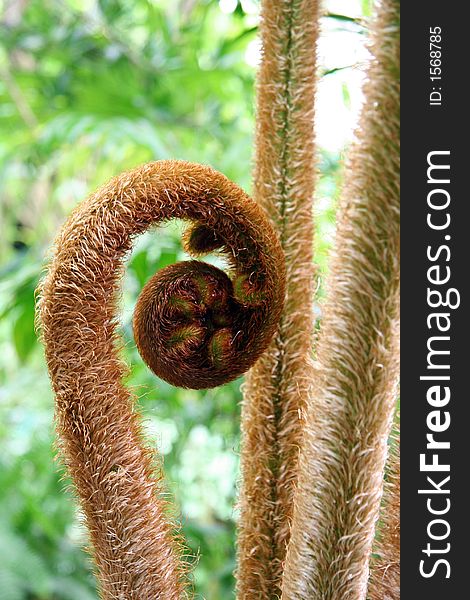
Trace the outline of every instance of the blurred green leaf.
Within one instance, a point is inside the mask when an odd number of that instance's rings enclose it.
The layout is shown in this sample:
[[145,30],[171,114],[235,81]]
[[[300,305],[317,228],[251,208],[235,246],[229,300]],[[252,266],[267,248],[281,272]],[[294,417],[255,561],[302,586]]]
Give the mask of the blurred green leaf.
[[13,339],[19,359],[24,362],[28,357],[32,351],[35,345],[36,339],[34,328],[34,305],[25,304],[20,310],[13,327]]

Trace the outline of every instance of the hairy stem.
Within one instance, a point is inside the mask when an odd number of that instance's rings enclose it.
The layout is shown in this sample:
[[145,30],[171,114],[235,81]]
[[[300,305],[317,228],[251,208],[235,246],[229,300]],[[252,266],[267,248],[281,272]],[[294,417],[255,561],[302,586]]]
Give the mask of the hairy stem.
[[400,600],[400,455],[399,424],[397,423],[389,441],[389,454],[386,467],[384,493],[381,506],[378,534],[373,551],[375,555],[371,562],[371,569],[368,592],[368,600]]
[[179,600],[185,596],[186,567],[181,558],[181,544],[167,504],[160,464],[155,473],[152,454],[143,443],[140,419],[133,407],[133,396],[121,381],[127,370],[119,355],[121,343],[117,331],[117,301],[124,260],[131,249],[133,238],[153,225],[174,217],[192,221],[186,241],[187,248],[197,254],[216,248],[226,253],[232,265],[231,280],[223,271],[196,261],[181,262],[162,270],[147,283],[137,305],[134,322],[136,341],[146,362],[169,381],[188,387],[210,387],[232,379],[251,366],[270,342],[282,309],[284,293],[284,268],[282,252],[276,235],[260,208],[240,188],[209,167],[178,161],[157,161],[118,176],[77,207],[57,238],[54,257],[42,286],[39,312],[47,362],[56,398],[56,416],[62,454],[77,491],[90,535],[103,600]]
[[336,247],[329,279],[328,294],[318,349],[319,375],[307,415],[294,508],[292,532],[284,573],[283,596],[286,600],[361,600],[365,598],[368,575],[368,566],[383,487],[383,474],[387,445],[396,398],[398,367],[399,213],[399,0],[381,0],[372,30],[372,60],[365,89],[365,104],[347,171],[345,192],[339,216]]
[[295,486],[303,411],[306,405],[312,375],[310,361],[313,343],[312,309],[314,274],[312,262],[313,228],[312,206],[314,179],[314,101],[316,74],[316,44],[318,33],[318,0],[281,0],[275,2],[263,1],[261,18],[262,62],[258,78],[258,85],[254,187],[255,200],[266,210],[280,237],[285,256],[287,276],[287,288],[285,308],[275,337],[270,347],[250,372],[245,385],[242,418],[242,480],[240,498],[241,513],[238,540],[238,598],[274,599],[280,596],[283,563],[289,538],[293,491]]

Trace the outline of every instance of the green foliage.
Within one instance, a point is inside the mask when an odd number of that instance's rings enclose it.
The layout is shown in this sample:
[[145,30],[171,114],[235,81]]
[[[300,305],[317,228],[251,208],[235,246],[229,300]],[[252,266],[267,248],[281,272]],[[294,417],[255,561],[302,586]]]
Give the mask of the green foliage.
[[[119,0],[0,0],[0,223],[0,447],[0,595],[3,600],[89,600],[97,598],[90,560],[81,549],[87,538],[66,480],[54,458],[53,401],[41,348],[34,332],[35,288],[44,269],[46,252],[67,215],[91,190],[119,172],[146,161],[170,157],[209,163],[249,190],[251,171],[254,93],[254,68],[245,61],[245,52],[256,36],[257,14],[251,14],[254,2],[239,3],[231,14],[222,12],[217,1]],[[198,598],[229,598],[233,594],[235,495],[238,473],[240,380],[216,390],[198,392],[176,389],[155,378],[140,359],[132,341],[131,320],[136,297],[149,277],[157,270],[182,258],[180,223],[173,223],[139,238],[127,267],[122,296],[122,331],[125,341],[125,359],[132,367],[127,383],[136,390],[150,440],[163,454],[168,482],[183,516],[184,532],[195,557],[195,587]],[[320,165],[317,256],[323,272],[334,229],[334,212],[339,180],[338,156],[322,154]]]

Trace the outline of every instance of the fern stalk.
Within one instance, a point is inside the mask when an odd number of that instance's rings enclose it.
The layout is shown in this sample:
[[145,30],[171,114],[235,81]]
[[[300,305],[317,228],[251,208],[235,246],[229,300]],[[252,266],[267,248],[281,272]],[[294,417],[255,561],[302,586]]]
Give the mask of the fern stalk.
[[374,546],[374,557],[371,563],[371,570],[368,594],[368,600],[400,600],[400,463],[399,424],[393,432],[390,441],[390,450],[387,463],[384,492],[378,529],[378,537]]
[[339,215],[336,248],[329,279],[329,291],[318,349],[319,373],[307,416],[294,509],[291,537],[284,570],[283,597],[287,600],[361,600],[365,598],[368,575],[368,566],[383,487],[383,472],[397,389],[398,362],[399,220],[399,0],[382,0],[372,30],[372,59],[365,88],[365,103],[348,167],[344,197]]
[[249,374],[245,385],[242,415],[242,481],[240,499],[241,515],[238,542],[238,598],[279,598],[281,588],[282,566],[288,544],[293,494],[296,478],[302,421],[312,377],[310,356],[313,344],[312,305],[315,276],[312,266],[313,227],[312,206],[314,183],[314,101],[316,74],[316,45],[318,34],[318,0],[281,0],[273,3],[266,0],[262,4],[261,24],[262,60],[258,78],[254,198],[265,209],[277,231],[285,254],[287,277],[287,291],[285,307],[277,333],[271,345]]

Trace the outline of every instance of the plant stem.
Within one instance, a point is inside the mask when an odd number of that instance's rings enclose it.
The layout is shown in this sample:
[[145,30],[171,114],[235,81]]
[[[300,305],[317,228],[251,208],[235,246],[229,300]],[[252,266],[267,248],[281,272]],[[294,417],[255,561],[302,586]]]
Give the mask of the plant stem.
[[273,3],[265,0],[262,4],[261,34],[263,57],[258,78],[254,198],[266,211],[279,234],[285,256],[287,275],[286,304],[277,333],[271,345],[249,374],[245,385],[242,415],[242,483],[240,499],[241,515],[238,542],[238,598],[277,599],[280,594],[283,563],[288,542],[303,415],[306,405],[312,378],[311,355],[313,344],[312,306],[315,278],[313,267],[313,223],[312,208],[314,184],[314,100],[316,77],[316,44],[318,33],[318,0],[281,0]]
[[399,424],[397,423],[389,442],[390,448],[387,464],[383,500],[382,498],[381,514],[378,527],[379,536],[374,545],[374,557],[371,563],[371,570],[368,593],[369,600],[400,600],[400,457],[399,434]]
[[365,102],[354,148],[349,161],[345,191],[339,215],[336,247],[328,284],[328,296],[318,349],[319,375],[307,416],[293,516],[291,540],[286,559],[282,597],[287,600],[364,600],[366,593],[368,567],[382,492],[387,443],[397,396],[398,362],[399,215],[399,0],[382,0],[372,30],[372,60],[365,89]]

